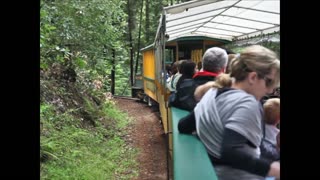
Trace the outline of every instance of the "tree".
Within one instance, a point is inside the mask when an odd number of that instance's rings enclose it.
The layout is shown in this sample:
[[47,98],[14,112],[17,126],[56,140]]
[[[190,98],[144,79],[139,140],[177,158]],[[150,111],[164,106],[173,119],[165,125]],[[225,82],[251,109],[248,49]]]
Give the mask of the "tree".
[[142,24],[143,8],[143,1],[145,0],[141,0],[140,11],[140,15],[139,26],[139,30],[138,43],[138,47],[136,48],[137,50],[136,62],[135,67],[135,74],[137,74],[139,61],[140,44],[141,40],[140,37],[141,39],[141,28]]
[[149,0],[146,0],[146,6],[145,4],[146,8],[146,24],[145,28],[146,28],[145,30],[146,42],[147,44],[151,43],[149,42],[150,36],[150,20],[149,16],[150,18],[149,13],[150,13],[149,8]]
[[[53,1],[49,0],[41,0],[40,19],[40,65],[43,70],[49,69],[54,64],[69,65],[78,72],[80,71],[85,77],[88,83],[98,78],[104,81],[105,88],[110,89],[110,84],[109,77],[113,65],[118,67],[116,63],[122,63],[128,57],[127,52],[129,50],[122,48],[126,46],[127,40],[122,38],[126,32],[126,22],[125,17],[127,16],[123,9],[125,2],[124,0],[104,0],[86,1],[70,0],[66,1],[58,0]],[[119,57],[113,57],[112,49],[118,52]],[[120,59],[122,57],[120,62],[114,59]],[[124,66],[122,68],[128,68]]]
[[130,57],[130,78],[131,86],[133,86],[133,60],[134,62],[133,55],[134,57],[133,53],[133,49],[132,34],[132,30],[134,25],[133,20],[133,16],[132,9],[133,9],[130,3],[130,0],[127,0],[128,16],[128,29],[129,41]]

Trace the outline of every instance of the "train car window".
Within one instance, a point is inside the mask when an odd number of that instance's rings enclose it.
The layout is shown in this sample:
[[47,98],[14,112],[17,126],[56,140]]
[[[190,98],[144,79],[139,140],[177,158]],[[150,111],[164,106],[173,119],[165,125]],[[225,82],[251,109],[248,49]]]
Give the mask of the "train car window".
[[172,47],[166,47],[165,52],[165,64],[170,64],[170,65],[175,61],[176,47],[170,46]]
[[179,60],[182,59],[191,59],[191,54],[192,50],[201,49],[203,48],[203,40],[196,40],[192,41],[188,40],[189,41],[180,41],[178,42],[179,56]]

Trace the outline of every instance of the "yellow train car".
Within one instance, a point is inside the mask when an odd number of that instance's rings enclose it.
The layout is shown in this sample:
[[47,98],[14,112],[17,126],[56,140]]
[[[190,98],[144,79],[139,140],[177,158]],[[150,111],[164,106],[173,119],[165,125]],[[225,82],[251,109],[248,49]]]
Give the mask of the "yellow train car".
[[153,49],[149,49],[143,52],[143,74],[143,84],[145,88],[144,89],[145,94],[146,94],[151,98],[155,100],[157,100],[156,88],[155,69],[155,60],[154,53]]
[[158,63],[162,61],[159,61],[158,59],[160,55],[156,56],[157,51],[161,51],[155,49],[154,44],[148,46],[142,49],[141,50],[143,57],[143,73],[142,73],[144,92],[146,95],[149,103],[151,101],[158,104],[161,115],[162,122],[165,133],[169,132],[168,131],[168,114],[167,103],[170,92],[166,88],[165,84],[166,80],[166,71],[165,66],[170,65],[174,62],[183,59],[190,59],[196,63],[201,62],[202,57],[205,50],[211,47],[221,47],[231,42],[227,40],[218,39],[205,36],[197,36],[191,36],[181,37],[166,42],[164,50],[164,63]]

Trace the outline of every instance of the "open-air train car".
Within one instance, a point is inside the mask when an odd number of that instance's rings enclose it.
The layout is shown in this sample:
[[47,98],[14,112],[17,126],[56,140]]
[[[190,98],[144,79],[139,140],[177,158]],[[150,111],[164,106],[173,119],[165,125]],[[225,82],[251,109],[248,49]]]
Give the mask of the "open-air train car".
[[172,142],[171,111],[167,104],[169,93],[166,87],[166,72],[165,65],[183,59],[190,59],[197,63],[200,61],[205,50],[211,47],[224,47],[226,44],[256,36],[278,32],[280,31],[280,0],[195,0],[180,4],[164,7],[160,20],[155,39],[153,44],[141,49],[143,56],[143,69],[142,76],[144,94],[153,101],[158,103],[164,131],[169,137],[169,148],[171,156],[172,154]]

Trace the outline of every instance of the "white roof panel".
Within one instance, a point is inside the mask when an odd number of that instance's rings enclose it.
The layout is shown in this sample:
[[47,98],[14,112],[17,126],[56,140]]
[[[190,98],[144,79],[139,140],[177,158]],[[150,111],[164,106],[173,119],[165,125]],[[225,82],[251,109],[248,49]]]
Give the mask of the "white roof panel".
[[216,22],[227,23],[231,25],[235,25],[247,27],[255,29],[263,29],[268,28],[273,26],[274,25],[255,21],[245,19],[235,18],[237,17],[222,16],[222,15],[213,19],[211,22]]
[[231,36],[239,36],[243,34],[244,33],[239,33],[232,31],[221,30],[212,28],[201,27],[197,30],[199,31],[211,33],[224,35]]
[[263,10],[272,12],[277,13],[281,12],[280,11],[280,4],[279,6],[280,0],[266,0],[262,1],[246,0],[247,1],[242,1],[238,3],[237,2],[237,6],[247,8],[253,8],[257,10]]
[[169,36],[169,41],[180,36],[193,34],[206,35],[213,38],[222,38],[227,40],[238,39],[252,36],[263,33],[270,33],[280,30],[280,0],[195,0],[184,3],[166,7],[164,9],[166,16],[166,32]]
[[280,22],[279,15],[271,13],[260,11],[235,7],[233,7],[221,14],[231,16],[238,18],[250,19],[251,20],[260,21],[273,24],[279,24]]
[[209,21],[209,20],[213,18],[210,17],[208,18],[202,19],[197,21],[193,21],[188,23],[182,23],[184,24],[177,25],[173,23],[171,24],[173,25],[169,26],[167,25],[166,29],[168,30],[166,31],[172,31],[177,29],[181,29],[186,27],[190,27],[194,25],[200,25],[204,23]]
[[230,25],[215,23],[209,22],[205,24],[204,27],[224,29],[228,30],[232,30],[244,33],[250,33],[256,30],[254,29],[249,28],[245,28],[238,26]]
[[176,24],[183,24],[187,22],[197,21],[198,20],[206,18],[212,18],[212,17],[217,15],[224,11],[226,9],[219,9],[219,10],[207,12],[200,13],[190,16],[184,16],[177,18],[172,18],[168,20],[167,18],[167,24],[168,26]]

